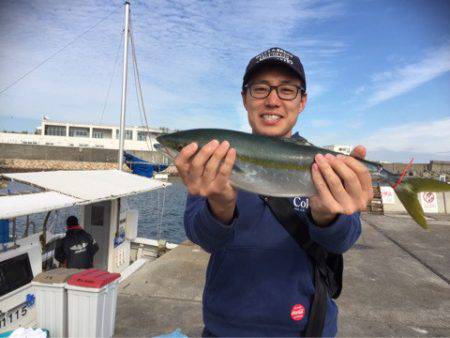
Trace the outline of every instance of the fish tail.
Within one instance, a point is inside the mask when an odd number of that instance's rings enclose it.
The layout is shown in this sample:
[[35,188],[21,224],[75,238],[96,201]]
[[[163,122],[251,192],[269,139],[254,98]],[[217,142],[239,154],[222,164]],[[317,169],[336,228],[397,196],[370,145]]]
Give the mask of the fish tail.
[[406,177],[399,183],[393,184],[392,186],[402,204],[411,216],[422,228],[426,229],[428,227],[423,210],[419,202],[418,195],[419,192],[441,192],[450,191],[450,184],[433,179],[428,178]]

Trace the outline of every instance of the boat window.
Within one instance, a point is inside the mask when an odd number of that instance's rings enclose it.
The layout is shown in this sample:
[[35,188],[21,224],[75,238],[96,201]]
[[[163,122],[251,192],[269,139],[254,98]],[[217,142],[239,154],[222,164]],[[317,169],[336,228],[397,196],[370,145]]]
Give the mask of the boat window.
[[99,205],[92,205],[91,212],[91,224],[97,226],[103,226],[104,220],[104,207]]
[[33,278],[33,275],[28,255],[27,253],[8,259],[4,261],[0,262],[0,297],[18,288],[31,282]]

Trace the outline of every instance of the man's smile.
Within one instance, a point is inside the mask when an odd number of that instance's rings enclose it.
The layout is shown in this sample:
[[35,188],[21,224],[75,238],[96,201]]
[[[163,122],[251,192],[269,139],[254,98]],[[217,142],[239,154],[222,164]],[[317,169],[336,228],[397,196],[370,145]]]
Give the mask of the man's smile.
[[275,124],[283,118],[284,117],[280,114],[272,113],[264,113],[260,115],[266,125],[273,125]]

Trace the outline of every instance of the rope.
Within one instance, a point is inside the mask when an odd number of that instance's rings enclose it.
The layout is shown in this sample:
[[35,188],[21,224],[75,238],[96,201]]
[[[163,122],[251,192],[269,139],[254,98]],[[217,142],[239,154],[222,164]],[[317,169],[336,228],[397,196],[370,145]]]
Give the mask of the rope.
[[160,222],[158,228],[158,239],[162,238],[161,237],[161,233],[160,228],[161,230],[163,218],[165,205],[166,189],[166,185],[164,185],[163,196],[161,212]]
[[26,216],[26,221],[24,233],[22,234],[22,238],[24,238],[28,237],[29,231],[29,224],[30,226],[29,219],[29,215]]
[[0,95],[1,95],[16,84],[39,68],[68,47],[79,40],[82,37],[90,31],[92,30],[108,18],[113,14],[114,14],[119,7],[118,5],[112,12],[100,20],[95,24],[77,36],[71,41],[55,52],[41,62],[30,70],[8,85],[3,89],[0,91]]
[[[141,124],[142,122],[142,116],[144,119],[148,137],[145,137],[146,143],[149,150],[150,151],[154,150],[152,145],[149,140],[150,136],[150,131],[144,102],[139,70],[137,62],[136,51],[134,41],[131,19],[130,17],[129,32],[130,40],[131,44],[133,71],[134,78],[135,82],[135,87],[138,100],[138,107],[140,114]],[[157,193],[157,203],[158,207],[161,211],[159,223],[157,226],[157,238],[161,239],[162,235],[161,232],[164,214],[166,194],[167,185],[164,185],[164,188],[162,200],[162,207],[160,207],[161,200],[160,199],[160,192],[158,188]]]
[[[116,72],[117,66],[119,59],[120,52],[122,45],[123,40],[120,37],[120,42],[118,48],[116,52],[116,56],[115,58],[113,70],[109,85],[107,90],[107,94],[105,100],[101,114],[100,120],[100,124],[102,123],[105,110],[106,110],[107,103],[109,99],[110,91],[111,91],[112,83],[114,79]],[[121,35],[122,37],[122,33],[121,31]],[[114,134],[113,137],[114,139]]]
[[[140,86],[136,60],[134,46],[133,42],[131,28],[130,30],[130,37],[132,49],[132,61],[134,79],[135,85],[136,95],[138,103],[139,116],[141,124],[142,125],[144,125],[143,114],[143,110],[145,110],[144,106],[143,105],[143,101],[141,100],[141,96],[139,90]],[[148,141],[147,137],[145,137],[146,144],[149,150],[151,150]]]
[[[149,138],[150,134],[149,126],[146,113],[144,102],[142,91],[142,87],[141,85],[139,68],[138,68],[135,48],[133,36],[133,32],[131,22],[131,18],[130,21],[130,38],[132,50],[132,54],[133,66],[135,77],[136,89],[138,93],[138,104],[140,112],[144,116],[146,131],[147,129],[147,135]],[[146,137],[147,145],[149,148],[149,150],[154,150],[152,145]]]
[[[157,189],[157,195],[156,193],[157,203],[157,210],[161,210],[160,201],[160,189]],[[161,224],[162,222],[160,221],[157,225],[157,239],[160,239],[161,229],[160,231]]]
[[414,159],[413,157],[404,169],[402,173],[396,183],[393,185],[392,186],[393,189],[396,189],[398,185],[400,185],[405,176],[406,176],[407,172],[412,165]]
[[54,234],[55,233],[55,229],[58,224],[62,224],[60,223],[60,219],[61,211],[59,210],[55,210],[54,216],[52,222],[50,222],[48,229],[50,232]]
[[15,217],[12,220],[13,225],[12,226],[12,237],[14,244],[15,245],[16,245],[17,235],[17,221]]

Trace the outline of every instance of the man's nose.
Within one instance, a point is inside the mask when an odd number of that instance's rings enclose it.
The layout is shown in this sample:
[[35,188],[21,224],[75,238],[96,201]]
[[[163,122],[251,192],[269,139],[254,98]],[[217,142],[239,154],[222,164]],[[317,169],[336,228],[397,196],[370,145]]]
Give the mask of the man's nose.
[[280,100],[277,93],[275,89],[272,89],[268,96],[267,95],[266,102],[265,100],[266,105],[271,106],[278,106],[280,102]]

